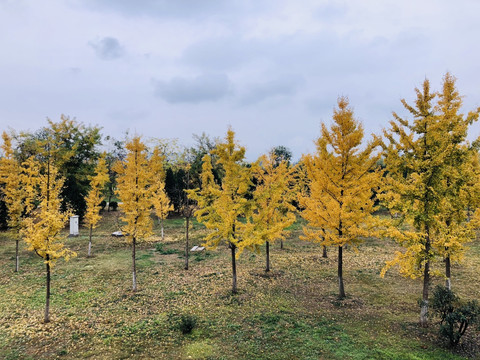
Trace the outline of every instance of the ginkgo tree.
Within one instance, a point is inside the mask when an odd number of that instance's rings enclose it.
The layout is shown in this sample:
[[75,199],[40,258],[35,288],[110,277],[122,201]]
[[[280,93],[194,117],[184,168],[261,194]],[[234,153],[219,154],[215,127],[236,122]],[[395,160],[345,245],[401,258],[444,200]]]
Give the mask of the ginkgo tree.
[[53,163],[53,159],[49,150],[50,146],[47,142],[47,151],[45,155],[46,163],[33,165],[34,160],[30,160],[30,170],[35,168],[40,169],[40,173],[32,171],[26,172],[27,176],[32,177],[38,177],[35,179],[29,179],[26,183],[39,185],[39,191],[36,198],[38,205],[37,209],[31,213],[29,217],[25,218],[22,232],[24,239],[28,245],[28,250],[34,251],[37,255],[43,259],[46,266],[46,300],[44,322],[48,323],[50,320],[49,314],[50,302],[51,271],[59,258],[63,258],[67,260],[77,254],[66,248],[64,244],[66,236],[61,233],[65,226],[71,213],[61,211],[61,199],[60,194],[63,188],[64,180],[59,174],[57,169]]
[[25,210],[25,197],[26,193],[23,188],[22,180],[22,168],[15,156],[12,146],[12,138],[5,131],[2,134],[3,143],[1,147],[3,151],[3,156],[0,160],[0,182],[3,186],[0,190],[3,195],[3,199],[7,209],[8,219],[7,223],[9,228],[9,235],[14,239],[16,244],[15,257],[15,272],[19,271],[19,252],[20,230],[22,226],[22,216]]
[[433,245],[444,260],[445,268],[446,287],[451,290],[451,264],[460,261],[463,257],[465,250],[465,244],[475,237],[473,226],[474,222],[467,221],[467,210],[470,205],[477,206],[479,199],[474,195],[479,171],[478,154],[479,140],[475,141],[473,145],[467,141],[468,127],[474,122],[478,120],[480,109],[470,112],[465,116],[459,112],[463,103],[455,84],[456,80],[449,72],[444,77],[442,89],[438,95],[438,101],[435,107],[439,120],[444,146],[446,152],[444,164],[446,168],[443,172],[444,176],[442,184],[441,210],[440,215],[441,220],[439,233],[435,238]]
[[343,279],[343,250],[346,245],[354,246],[361,242],[363,238],[372,234],[375,222],[371,215],[374,210],[373,189],[379,186],[380,173],[375,167],[380,155],[374,153],[378,141],[374,140],[366,144],[362,144],[364,133],[362,125],[354,117],[353,112],[346,97],[339,97],[338,102],[338,108],[334,109],[333,123],[330,129],[322,123],[321,136],[316,142],[317,152],[313,155],[307,155],[303,159],[309,180],[310,190],[309,195],[299,194],[300,205],[305,209],[300,213],[308,221],[308,226],[304,227],[302,239],[318,242],[322,245],[338,247],[338,272],[339,298],[343,299],[345,295]]
[[87,209],[84,220],[89,229],[89,240],[87,257],[91,257],[92,239],[92,233],[94,228],[96,228],[98,222],[101,218],[100,212],[101,208],[101,203],[104,198],[103,193],[105,186],[109,180],[108,171],[104,153],[103,157],[100,157],[95,168],[95,172],[94,176],[91,176],[90,183],[90,189],[86,198]]
[[204,155],[203,160],[201,178],[201,188],[193,189],[187,191],[191,199],[197,202],[198,210],[194,213],[199,223],[203,223],[209,231],[204,241],[206,248],[216,248],[221,242],[225,242],[231,251],[232,271],[232,293],[237,293],[236,259],[245,248],[252,248],[256,246],[247,240],[245,236],[249,227],[248,218],[251,212],[253,203],[246,196],[252,183],[251,181],[252,173],[251,169],[243,164],[246,149],[236,143],[233,130],[229,128],[225,141],[217,144],[212,154],[217,156],[218,162],[222,167],[225,175],[220,186],[215,182],[210,155]]
[[295,222],[296,218],[294,213],[295,208],[292,204],[294,197],[293,186],[292,169],[288,167],[288,162],[284,160],[278,162],[274,153],[270,153],[269,156],[264,155],[258,160],[259,166],[254,167],[253,175],[257,182],[253,195],[254,210],[251,214],[251,220],[248,224],[247,237],[251,243],[259,245],[265,244],[266,250],[266,272],[270,272],[270,244],[277,240],[284,240],[286,233],[285,229]]
[[153,197],[152,199],[155,213],[161,222],[161,239],[164,240],[164,221],[170,212],[174,210],[173,206],[165,190],[165,178],[164,163],[165,157],[161,153],[160,147],[156,146],[150,159],[151,165],[150,169],[153,173],[152,182],[152,193]]
[[127,154],[125,160],[116,163],[114,169],[118,174],[116,192],[121,201],[121,209],[123,213],[122,220],[126,223],[122,228],[127,240],[132,246],[132,290],[137,292],[136,259],[136,243],[148,241],[150,237],[153,233],[152,229],[153,225],[151,217],[152,199],[152,177],[151,164],[149,160],[146,145],[140,141],[140,137],[136,136],[126,144]]
[[429,81],[425,80],[421,89],[415,88],[416,98],[414,105],[410,105],[402,98],[402,103],[414,120],[405,119],[393,112],[394,119],[390,123],[390,129],[383,131],[388,142],[384,147],[384,153],[387,175],[384,180],[383,191],[379,196],[387,205],[396,222],[386,234],[404,246],[404,252],[397,251],[393,260],[387,262],[381,273],[382,277],[391,266],[398,265],[400,273],[406,277],[415,278],[420,277],[423,281],[422,299],[420,313],[420,324],[424,327],[427,323],[429,292],[432,273],[432,264],[439,255],[438,249],[434,245],[436,236],[443,227],[444,219],[442,215],[446,209],[444,198],[446,194],[446,172],[451,170],[448,160],[452,147],[456,146],[445,131],[448,127],[449,117],[439,116],[434,111],[435,93],[431,91]]

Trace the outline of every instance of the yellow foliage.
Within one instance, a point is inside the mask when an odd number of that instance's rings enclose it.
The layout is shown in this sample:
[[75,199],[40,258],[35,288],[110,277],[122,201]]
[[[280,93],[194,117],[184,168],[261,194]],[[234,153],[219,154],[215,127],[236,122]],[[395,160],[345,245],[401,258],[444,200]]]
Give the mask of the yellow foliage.
[[118,173],[117,186],[117,194],[121,201],[120,206],[123,212],[122,220],[126,222],[122,229],[126,236],[128,242],[139,241],[146,241],[149,236],[152,235],[152,220],[150,216],[152,204],[152,176],[149,162],[147,158],[147,150],[145,145],[141,142],[139,137],[135,137],[125,146],[128,152],[125,161],[116,163],[113,170]]
[[215,183],[212,168],[210,155],[205,155],[203,159],[201,179],[202,183],[202,188],[187,191],[189,197],[196,201],[199,209],[195,213],[197,220],[205,225],[210,231],[204,240],[207,248],[216,248],[220,242],[225,241],[228,245],[239,249],[238,256],[245,247],[251,247],[250,243],[244,241],[244,235],[248,225],[242,219],[248,218],[252,208],[252,203],[245,198],[251,184],[251,170],[242,163],[245,153],[245,148],[240,146],[235,142],[233,130],[229,129],[226,138],[226,142],[218,144],[211,154],[218,156],[218,163],[222,165],[225,175],[220,186]]
[[100,204],[104,198],[102,194],[105,185],[109,180],[108,171],[104,154],[103,156],[99,158],[98,162],[95,169],[95,175],[90,178],[90,190],[85,200],[86,200],[87,209],[85,215],[85,222],[89,227],[94,228],[98,225],[97,224],[101,217],[100,212],[101,207]]
[[478,111],[469,113],[466,118],[458,112],[462,102],[455,86],[455,78],[447,73],[444,79],[443,88],[436,106],[432,105],[436,94],[431,92],[428,80],[424,81],[422,90],[416,89],[417,97],[414,107],[402,100],[402,104],[414,117],[413,122],[403,119],[394,113],[394,120],[390,121],[391,129],[384,132],[389,144],[385,146],[385,162],[388,175],[384,181],[382,194],[378,197],[384,200],[394,218],[385,234],[397,240],[406,250],[402,253],[397,253],[393,261],[388,263],[382,273],[394,264],[399,266],[402,275],[416,278],[424,267],[438,256],[444,258],[449,257],[454,261],[461,260],[464,245],[472,236],[471,227],[466,222],[466,210],[474,201],[470,195],[476,181],[477,155],[466,141],[468,126],[478,119]]
[[16,239],[18,239],[22,221],[22,216],[25,205],[25,193],[23,189],[23,185],[21,180],[22,176],[22,170],[20,165],[14,156],[14,153],[12,147],[11,137],[5,132],[2,133],[3,143],[1,147],[3,151],[3,156],[0,160],[0,184],[4,184],[1,190],[3,194],[3,200],[6,206],[8,214],[8,225],[11,231],[11,235]]
[[58,173],[57,168],[48,162],[44,173],[38,175],[39,192],[37,197],[38,205],[37,209],[28,217],[24,221],[24,226],[22,233],[29,249],[44,259],[46,263],[53,267],[57,259],[62,257],[66,260],[77,255],[76,253],[66,248],[63,242],[66,238],[61,233],[70,215],[70,212],[61,212],[60,207],[61,206],[60,193],[64,182],[62,177]]
[[150,160],[150,169],[152,173],[152,200],[156,215],[161,219],[166,219],[170,211],[172,211],[175,209],[171,203],[165,190],[165,173],[163,165],[165,158],[161,153],[159,147],[155,147],[152,156]]
[[370,142],[362,151],[363,127],[353,118],[353,110],[349,107],[347,98],[340,97],[338,101],[338,109],[334,110],[333,118],[334,122],[330,130],[322,123],[322,135],[316,142],[317,151],[314,156],[310,155],[304,156],[302,160],[308,180],[309,193],[303,192],[299,193],[299,203],[304,209],[301,214],[308,222],[308,226],[304,228],[302,239],[317,242],[327,246],[343,246],[347,244],[355,245],[364,237],[372,234],[374,221],[371,215],[374,210],[373,194],[372,190],[379,186],[380,173],[376,165],[380,155],[373,155],[373,150],[378,145],[376,141]]
[[294,198],[292,170],[288,168],[288,164],[285,160],[277,164],[272,153],[268,156],[265,155],[259,158],[258,162],[260,166],[253,166],[253,175],[257,180],[258,183],[253,194],[254,210],[251,214],[251,218],[247,225],[245,240],[242,244],[243,246],[248,245],[252,246],[259,245],[277,240],[284,239],[287,233],[285,229],[295,222],[294,207],[291,202]]

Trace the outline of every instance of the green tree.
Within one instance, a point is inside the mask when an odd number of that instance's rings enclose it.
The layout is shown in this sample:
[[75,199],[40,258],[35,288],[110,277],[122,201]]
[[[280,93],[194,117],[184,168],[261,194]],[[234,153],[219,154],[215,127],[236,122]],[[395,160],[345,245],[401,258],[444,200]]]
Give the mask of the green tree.
[[18,150],[22,161],[33,155],[41,162],[45,161],[45,153],[40,149],[48,143],[50,147],[50,153],[53,158],[54,164],[64,179],[64,185],[61,190],[62,210],[70,209],[82,219],[86,210],[86,197],[90,187],[89,176],[93,175],[94,167],[99,154],[98,149],[101,140],[100,129],[96,127],[86,126],[62,114],[60,121],[56,123],[48,118],[48,126],[34,133],[24,133],[20,135]]

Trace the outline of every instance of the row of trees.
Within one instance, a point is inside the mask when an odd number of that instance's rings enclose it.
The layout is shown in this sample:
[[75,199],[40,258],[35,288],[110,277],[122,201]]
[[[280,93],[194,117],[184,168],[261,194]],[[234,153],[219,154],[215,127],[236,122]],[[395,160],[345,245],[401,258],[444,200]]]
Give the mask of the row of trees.
[[[316,142],[317,152],[312,155],[305,155],[291,172],[282,164],[256,171],[260,160],[249,166],[241,166],[245,150],[235,144],[232,130],[227,134],[226,143],[218,145],[212,154],[219,157],[219,162],[225,170],[225,176],[221,185],[214,183],[209,156],[205,156],[201,188],[189,191],[190,197],[198,203],[197,219],[211,230],[204,242],[213,247],[224,240],[232,251],[233,291],[236,292],[235,249],[256,248],[265,242],[268,260],[268,242],[280,238],[283,231],[291,222],[290,214],[292,201],[279,191],[276,195],[273,184],[282,184],[289,194],[296,187],[301,216],[309,223],[303,230],[303,239],[338,248],[338,272],[339,298],[345,298],[343,279],[343,250],[345,246],[355,246],[369,236],[383,236],[395,239],[406,250],[394,253],[394,257],[382,270],[382,276],[393,266],[398,266],[402,276],[423,279],[420,323],[426,326],[431,277],[435,273],[431,265],[438,261],[443,262],[447,289],[451,289],[451,264],[461,260],[465,252],[465,243],[472,240],[478,223],[478,212],[470,222],[469,212],[479,207],[480,171],[478,160],[478,139],[471,143],[467,141],[468,127],[479,118],[480,108],[465,115],[460,113],[462,99],[455,86],[455,78],[448,73],[444,77],[441,91],[432,93],[428,79],[424,81],[422,89],[415,89],[417,96],[414,106],[401,101],[413,119],[403,119],[395,113],[389,129],[384,130],[384,139],[375,136],[366,145],[362,142],[364,135],[362,124],[355,120],[347,98],[341,96],[333,115],[333,123],[330,128],[322,124],[321,136]],[[383,219],[374,215],[379,201],[388,211],[390,218]],[[254,181],[258,181],[251,199],[247,195]],[[276,221],[268,208],[271,203],[278,217]],[[286,202],[275,203],[278,193]],[[268,169],[276,169],[277,175],[270,174]],[[293,178],[297,179],[296,186],[289,183]]]
[[[291,166],[289,150],[280,146],[251,164],[245,161],[245,149],[235,141],[233,130],[229,129],[225,141],[212,141],[205,134],[197,138],[197,146],[179,156],[166,150],[165,142],[157,143],[150,151],[138,136],[126,143],[115,141],[113,150],[101,156],[95,151],[99,141],[98,129],[85,127],[67,118],[35,134],[19,134],[14,152],[10,137],[4,133],[3,157],[0,164],[4,201],[8,210],[10,230],[18,242],[20,233],[33,251],[44,259],[47,267],[47,301],[45,321],[48,321],[48,305],[51,267],[57,258],[75,256],[60,242],[60,230],[73,209],[83,215],[91,234],[99,219],[99,205],[103,197],[117,196],[122,203],[124,231],[132,247],[133,291],[137,289],[135,259],[136,243],[149,239],[152,232],[152,210],[162,220],[174,209],[169,200],[187,217],[185,267],[188,270],[188,221],[193,212],[209,231],[204,241],[206,247],[215,248],[223,242],[230,249],[232,266],[232,291],[237,293],[236,259],[246,249],[256,251],[266,244],[266,271],[270,271],[270,242],[284,239],[287,229],[295,220],[296,210],[307,220],[302,239],[319,243],[325,249],[334,245],[338,250],[338,272],[339,298],[345,298],[343,278],[343,251],[346,246],[354,247],[370,236],[388,236],[399,242],[406,250],[395,254],[382,271],[382,277],[390,267],[398,265],[401,273],[412,278],[421,277],[424,283],[420,321],[426,325],[432,266],[437,260],[444,261],[447,286],[451,286],[451,263],[460,260],[464,252],[464,244],[472,239],[475,221],[468,221],[468,213],[478,207],[479,189],[478,142],[469,143],[466,138],[469,125],[478,119],[480,108],[465,116],[460,113],[461,101],[453,76],[446,73],[441,92],[431,92],[428,79],[417,93],[415,105],[401,102],[414,119],[404,119],[396,114],[382,138],[375,136],[365,144],[363,127],[355,118],[347,98],[340,96],[331,127],[323,124],[314,154],[304,156],[298,164]],[[74,207],[70,190],[75,188],[85,205]],[[390,218],[373,216],[380,204],[388,210]],[[87,254],[91,256],[91,235]]]

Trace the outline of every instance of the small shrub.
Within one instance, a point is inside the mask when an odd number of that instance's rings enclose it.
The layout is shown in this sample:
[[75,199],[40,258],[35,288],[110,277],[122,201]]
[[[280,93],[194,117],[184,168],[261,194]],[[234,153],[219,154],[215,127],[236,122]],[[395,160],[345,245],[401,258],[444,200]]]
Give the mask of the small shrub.
[[192,333],[193,329],[197,326],[197,319],[195,316],[188,314],[182,314],[180,317],[178,325],[179,330],[185,335],[188,334]]
[[104,211],[104,210],[106,206],[106,201],[104,200],[103,199],[99,205],[100,207],[100,211]]
[[440,316],[440,328],[439,332],[441,336],[447,339],[451,348],[456,347],[459,343],[461,338],[465,333],[469,325],[475,324],[478,320],[480,316],[480,307],[476,301],[470,301],[465,304],[462,304],[459,298],[450,290],[442,286],[437,286],[434,290],[433,294],[432,307],[435,312]]
[[164,248],[164,244],[162,243],[156,243],[155,248],[155,250],[161,254],[162,255],[169,255],[178,253],[178,250],[172,249],[168,249]]
[[109,203],[109,207],[110,207],[112,211],[116,211],[118,208],[118,202],[114,201],[113,201]]

